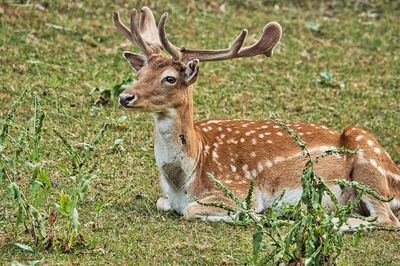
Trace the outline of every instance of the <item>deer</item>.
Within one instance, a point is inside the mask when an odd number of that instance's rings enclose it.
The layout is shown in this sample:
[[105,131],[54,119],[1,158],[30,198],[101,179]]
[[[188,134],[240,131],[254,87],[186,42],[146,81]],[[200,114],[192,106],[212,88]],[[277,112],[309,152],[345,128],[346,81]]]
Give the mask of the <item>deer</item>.
[[[156,203],[157,209],[161,211],[173,211],[189,220],[225,221],[231,218],[226,210],[200,203],[222,202],[231,203],[230,199],[208,178],[209,173],[240,198],[245,198],[252,179],[254,180],[254,213],[263,213],[284,190],[282,202],[295,203],[299,200],[302,192],[300,181],[305,161],[298,146],[274,120],[266,120],[208,119],[194,122],[193,117],[194,106],[192,93],[194,84],[199,76],[199,62],[217,61],[261,55],[271,57],[275,48],[282,36],[282,28],[276,21],[266,24],[259,40],[249,46],[243,46],[247,33],[246,29],[242,30],[227,49],[210,50],[179,48],[170,42],[166,33],[167,12],[163,13],[157,27],[153,13],[149,7],[142,7],[137,23],[136,18],[138,13],[135,8],[131,11],[129,29],[121,20],[118,12],[113,12],[113,22],[118,31],[140,49],[141,54],[125,51],[123,55],[138,76],[138,80],[120,94],[119,102],[124,108],[136,111],[152,113],[154,124],[154,146],[155,160],[160,173],[160,185],[163,194]],[[400,227],[400,170],[374,136],[365,130],[354,126],[349,126],[340,132],[319,124],[296,122],[287,123],[306,143],[310,154],[314,156],[333,147],[358,148],[358,152],[354,154],[342,154],[327,158],[322,158],[315,167],[316,173],[321,176],[340,202],[344,203],[355,198],[356,191],[349,190],[345,193],[332,181],[339,179],[359,182],[372,188],[386,198],[394,197],[391,202],[383,202],[364,194],[359,211],[365,216],[374,218],[379,225]],[[328,200],[324,200],[324,204],[331,204]]]

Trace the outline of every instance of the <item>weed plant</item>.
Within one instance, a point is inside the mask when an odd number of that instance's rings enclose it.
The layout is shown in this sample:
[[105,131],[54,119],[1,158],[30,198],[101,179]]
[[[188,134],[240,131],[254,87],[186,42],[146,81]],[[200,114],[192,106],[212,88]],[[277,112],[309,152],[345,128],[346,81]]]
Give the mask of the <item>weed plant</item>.
[[[79,205],[84,201],[84,195],[87,191],[90,183],[94,177],[94,173],[98,161],[94,160],[97,147],[103,137],[108,125],[104,125],[93,141],[82,151],[75,148],[60,131],[54,129],[54,133],[59,137],[62,142],[66,152],[69,156],[70,161],[69,165],[62,164],[58,167],[73,183],[68,185],[68,190],[60,190],[53,184],[49,173],[42,159],[41,141],[43,134],[42,130],[45,117],[41,101],[36,92],[32,93],[33,103],[33,112],[32,117],[26,127],[21,127],[14,124],[13,120],[19,106],[24,103],[30,90],[26,88],[21,95],[15,102],[3,121],[0,136],[0,181],[7,181],[7,194],[12,203],[12,207],[15,208],[16,216],[14,227],[15,236],[17,239],[20,225],[32,236],[33,245],[16,243],[17,246],[24,250],[36,253],[41,250],[50,248],[57,239],[64,251],[70,252],[74,244],[82,238],[79,224]],[[20,178],[20,175],[29,175],[31,179]],[[20,184],[20,180],[28,180],[28,184]],[[49,199],[59,198],[57,203]],[[14,132],[18,133],[16,137],[11,136]],[[13,126],[17,129],[12,132]]]

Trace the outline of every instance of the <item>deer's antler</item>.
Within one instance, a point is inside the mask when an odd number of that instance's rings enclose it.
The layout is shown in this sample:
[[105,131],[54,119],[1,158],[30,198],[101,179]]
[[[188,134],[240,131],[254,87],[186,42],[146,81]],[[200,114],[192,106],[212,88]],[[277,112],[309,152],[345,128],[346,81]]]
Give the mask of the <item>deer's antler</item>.
[[177,60],[188,61],[194,59],[198,59],[201,61],[217,61],[243,57],[248,57],[263,54],[269,57],[272,56],[273,49],[280,39],[282,34],[282,30],[279,24],[275,22],[268,23],[264,28],[263,33],[258,41],[252,45],[246,47],[242,47],[247,35],[247,30],[243,29],[236,38],[229,48],[217,50],[200,50],[183,48],[179,48],[173,45],[168,39],[166,33],[166,24],[169,14],[165,12],[160,19],[158,29],[156,25],[153,13],[148,7],[143,7],[139,19],[139,27],[137,27],[136,20],[137,9],[132,9],[130,20],[130,29],[121,22],[118,11],[113,13],[113,21],[118,30],[122,32],[124,36],[138,46],[147,57],[155,53],[160,53],[164,47],[172,57]]
[[113,12],[113,21],[117,29],[122,32],[125,37],[138,46],[143,53],[147,56],[149,56],[152,54],[161,52],[162,46],[159,37],[158,31],[152,11],[147,7],[143,7],[140,14],[139,23],[139,28],[137,27],[136,20],[136,16],[137,12],[136,9],[132,9],[130,20],[130,29],[126,26],[125,26],[121,20],[118,12]]
[[170,53],[173,58],[184,61],[188,61],[194,59],[198,59],[201,61],[216,61],[244,57],[248,57],[263,54],[269,57],[272,56],[273,49],[280,39],[282,34],[281,26],[275,22],[268,23],[264,28],[263,33],[259,40],[251,46],[244,47],[242,48],[244,41],[247,35],[247,30],[243,29],[229,48],[218,50],[199,50],[183,48],[178,48],[169,41],[166,35],[165,27],[168,17],[168,13],[165,12],[160,19],[159,26],[158,25],[159,36],[162,46]]

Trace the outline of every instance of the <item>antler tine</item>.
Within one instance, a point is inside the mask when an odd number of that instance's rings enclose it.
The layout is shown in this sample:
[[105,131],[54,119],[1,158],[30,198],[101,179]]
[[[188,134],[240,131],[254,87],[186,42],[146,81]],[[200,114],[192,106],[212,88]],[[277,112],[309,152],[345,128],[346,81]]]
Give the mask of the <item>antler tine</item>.
[[134,8],[131,12],[130,23],[131,35],[134,40],[139,47],[146,56],[149,57],[153,52],[148,45],[144,42],[142,37],[139,32],[135,22],[137,12]]
[[159,34],[160,40],[162,45],[173,58],[178,60],[181,59],[182,55],[182,52],[169,41],[166,35],[165,27],[167,19],[168,19],[168,13],[166,12],[164,12],[160,19],[158,27]]
[[[115,11],[113,13],[113,22],[117,29],[128,39],[135,44],[138,45],[141,50],[147,57],[154,53],[160,52],[160,47],[161,45],[159,41],[154,42],[155,46],[150,47],[150,46],[146,44],[138,30],[135,22],[137,10],[133,9],[131,13],[130,22],[130,29],[121,21],[120,17],[119,12]],[[152,36],[150,35],[155,33],[151,32],[148,32],[145,30],[142,32],[146,32],[147,36]],[[147,17],[146,15],[142,18],[141,14],[141,20],[145,22]],[[150,45],[152,43],[152,38],[148,37]],[[157,30],[155,26],[154,17],[153,18],[154,28]],[[156,33],[154,38],[158,38]],[[151,18],[147,20],[151,22]],[[152,12],[149,10],[151,14],[152,18]],[[146,9],[145,12],[149,12]],[[143,26],[144,29],[147,27]]]
[[246,38],[248,33],[247,29],[243,29],[240,33],[236,38],[229,49],[231,50],[232,54],[232,55],[236,55],[242,47]]
[[115,11],[113,13],[113,18],[112,16],[113,22],[114,24],[119,31],[128,39],[132,42],[135,43],[134,39],[132,38],[131,31],[124,25],[120,19],[120,17],[119,12]]
[[250,46],[245,47],[238,52],[239,57],[247,57],[256,55],[260,54],[264,54],[268,57],[271,57],[273,53],[273,49],[278,42],[279,42],[282,35],[282,28],[278,23],[274,22],[270,22],[264,27],[262,36],[260,38],[257,42]]
[[158,29],[156,25],[153,13],[150,8],[146,6],[141,9],[141,12],[139,22],[139,32],[145,42],[149,45],[153,47],[157,46],[160,49],[162,49],[162,45],[159,38]]

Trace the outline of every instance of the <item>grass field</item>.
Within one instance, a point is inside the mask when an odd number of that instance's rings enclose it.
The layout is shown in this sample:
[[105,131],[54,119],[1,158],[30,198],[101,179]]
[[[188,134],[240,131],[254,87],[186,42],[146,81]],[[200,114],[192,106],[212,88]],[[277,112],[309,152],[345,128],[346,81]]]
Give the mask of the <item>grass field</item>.
[[[168,264],[186,265],[205,264],[242,264],[251,258],[251,229],[236,228],[222,223],[188,222],[174,214],[156,211],[155,202],[161,194],[158,184],[158,173],[153,156],[152,129],[152,115],[125,111],[116,102],[94,105],[99,96],[90,92],[97,87],[109,87],[135,75],[121,55],[124,50],[136,49],[114,29],[111,20],[112,11],[119,10],[125,22],[132,7],[139,8],[146,4],[154,10],[157,18],[166,10],[170,13],[168,32],[173,42],[181,46],[200,48],[225,48],[242,27],[249,30],[248,42],[255,41],[267,21],[278,21],[283,27],[283,37],[272,58],[257,57],[226,62],[201,63],[200,76],[194,92],[196,119],[215,117],[249,118],[258,119],[269,117],[269,112],[274,111],[289,120],[315,122],[340,130],[352,123],[373,132],[396,163],[400,165],[400,4],[395,1],[308,2],[296,1],[289,3],[277,1],[151,1],[57,1],[8,1],[0,3],[0,117],[3,118],[12,103],[27,85],[42,98],[46,113],[42,149],[47,170],[55,185],[62,190],[67,184],[57,165],[65,163],[67,157],[59,140],[53,133],[52,128],[60,130],[75,144],[84,143],[95,136],[104,121],[114,123],[99,146],[100,165],[85,201],[80,210],[84,241],[68,255],[54,248],[35,255],[23,251],[13,244],[17,242],[30,244],[31,238],[21,228],[14,228],[15,214],[4,192],[7,184],[4,180],[0,185],[0,265],[6,265],[15,260],[25,264],[34,259],[42,259],[42,265],[141,265]],[[362,236],[357,244],[353,235],[348,235],[344,254],[341,259],[342,265],[400,265],[400,232],[371,232]],[[96,217],[96,203],[117,197],[126,187],[128,192],[100,215]],[[26,102],[17,113],[15,124],[25,124],[30,116],[31,103]],[[125,124],[117,126],[114,121],[123,115],[129,116]],[[113,148],[115,139],[123,139],[122,147]],[[29,182],[22,174],[17,181],[22,184]],[[334,79],[322,76],[320,72],[333,74]]]

